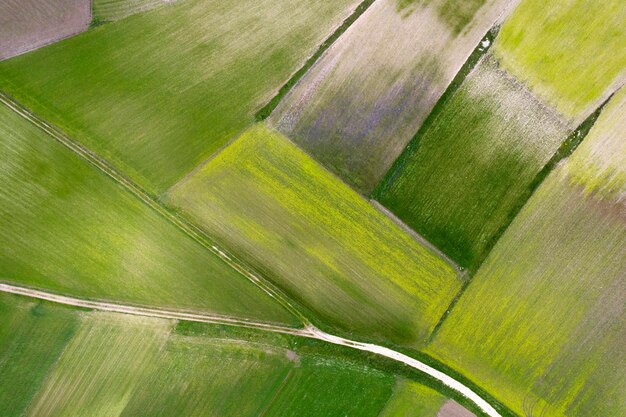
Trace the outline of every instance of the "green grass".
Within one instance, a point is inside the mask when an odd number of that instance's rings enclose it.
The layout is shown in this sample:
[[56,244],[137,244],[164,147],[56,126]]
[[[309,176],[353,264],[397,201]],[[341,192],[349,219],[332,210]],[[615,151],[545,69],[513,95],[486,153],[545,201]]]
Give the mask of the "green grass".
[[342,416],[377,417],[391,394],[394,380],[391,375],[347,362],[326,357],[302,357],[299,362],[299,366],[293,369],[293,373],[286,385],[270,402],[264,416],[269,417],[295,417]]
[[283,136],[260,124],[245,133],[213,159],[170,191],[169,201],[186,212],[227,247],[261,270],[292,297],[315,313],[325,324],[364,336],[383,338],[391,342],[416,345],[426,337],[462,283],[453,267],[414,239],[360,196],[322,168]]
[[102,173],[2,104],[0,110],[0,190],[0,243],[0,279],[76,296],[169,307],[191,309],[293,324],[298,323],[282,307],[253,284]]
[[55,124],[111,162],[148,190],[158,195],[207,158],[253,122],[255,113],[304,62],[359,2],[352,0],[327,1],[323,0],[260,0],[221,1],[217,0],[184,0],[111,23],[26,55],[0,63],[0,86],[36,113]]
[[608,416],[619,415],[626,406],[624,391],[626,368],[623,360],[626,323],[623,294],[626,272],[626,221],[624,217],[624,182],[605,181],[598,189],[598,178],[624,178],[623,150],[626,91],[612,100],[597,120],[588,137],[566,162],[558,167],[536,191],[482,266],[428,349],[436,358],[472,376],[478,383],[520,415],[544,415]]
[[21,416],[78,326],[77,312],[39,301],[24,301],[12,295],[0,294],[0,415],[6,417]]
[[546,2],[541,0],[523,0],[503,26],[499,37],[494,48],[506,69],[521,80],[529,84],[534,92],[553,105],[565,116],[579,122],[589,114],[621,83],[626,79],[626,50],[623,46],[626,41],[626,3],[621,0],[596,1],[592,0],[579,0]]
[[404,379],[399,379],[394,387],[393,394],[378,417],[433,417],[438,416],[438,412],[447,400],[447,398],[436,391],[412,381]]
[[[419,2],[410,6],[410,12],[400,8],[396,0],[381,0],[375,2],[327,51],[311,68],[285,97],[269,119],[273,125],[324,165],[361,193],[368,194],[374,189],[421,125],[456,75],[507,6],[507,2],[502,0],[491,1],[474,14],[464,8],[472,9],[483,0],[461,2],[466,6],[459,7],[458,3],[445,0]],[[455,12],[466,13],[470,20],[460,34],[454,27],[463,24],[450,14],[451,23],[439,18],[453,3]]]
[[549,110],[519,83],[498,68],[493,59],[487,56],[475,69],[444,105],[427,129],[420,133],[395,164],[374,194],[377,199],[407,224],[462,266],[474,269],[486,256],[493,240],[503,227],[507,226],[521,204],[528,198],[533,180],[567,137],[567,126],[556,113]]
[[170,321],[106,313],[93,313],[84,316],[81,326],[66,348],[29,407],[26,415],[34,417],[53,416],[81,416],[102,417],[119,416],[136,390],[141,388],[140,384],[143,376],[154,369],[159,352],[168,335],[171,325]]

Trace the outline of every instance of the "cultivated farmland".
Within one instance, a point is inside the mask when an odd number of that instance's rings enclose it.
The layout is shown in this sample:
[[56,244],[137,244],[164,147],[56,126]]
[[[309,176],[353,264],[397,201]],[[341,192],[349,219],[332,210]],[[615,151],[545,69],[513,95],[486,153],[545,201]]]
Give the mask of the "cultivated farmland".
[[29,51],[50,43],[76,34],[87,29],[91,20],[90,0],[2,0],[0,4],[0,60],[5,59]]
[[235,328],[186,322],[175,325],[173,321],[109,313],[81,311],[8,295],[0,295],[0,394],[3,416],[49,417],[74,415],[135,417],[184,415],[189,417],[210,415],[223,416],[342,416],[367,417],[400,415],[414,417],[452,417],[444,411],[451,402],[444,396],[413,381],[396,377],[384,370],[364,364],[355,357],[348,358],[322,344],[304,344],[296,337]]
[[262,320],[296,324],[296,320],[271,298],[241,275],[98,170],[77,156],[6,106],[0,105],[0,202],[0,279],[87,298],[122,300],[126,302],[198,310],[242,317],[255,317]]
[[375,193],[377,199],[407,224],[461,265],[473,268],[483,260],[501,229],[507,226],[517,209],[529,197],[532,182],[569,133],[566,121],[536,98],[530,91],[500,68],[495,60],[487,55],[446,103],[425,131],[415,139],[394,165]]
[[98,23],[119,20],[136,13],[147,11],[159,6],[176,1],[177,0],[92,0],[92,7],[93,19]]
[[5,294],[0,294],[0,415],[7,417],[21,415],[43,382],[47,374],[78,327],[78,316],[74,311],[36,300],[32,301]]
[[371,192],[415,133],[461,67],[486,33],[509,7],[507,0],[463,2],[466,7],[459,7],[451,0],[416,1],[382,0],[374,3],[313,67],[280,104],[270,119],[275,126],[347,182],[363,193]]
[[0,63],[0,88],[10,93],[29,108],[85,144],[153,193],[161,193],[251,124],[255,113],[316,49],[325,37],[348,16],[357,1],[295,0],[184,0],[101,26],[80,35],[20,57]]
[[233,143],[171,190],[167,200],[193,218],[230,250],[241,255],[294,298],[311,310],[328,325],[369,337],[383,338],[399,343],[417,345],[430,331],[460,286],[461,281],[453,267],[434,252],[419,243],[393,222],[282,136],[261,124],[247,131]]
[[503,26],[494,48],[497,57],[509,72],[528,85],[540,97],[554,106],[565,116],[578,124],[615,90],[626,81],[626,24],[626,3],[622,0],[577,0],[548,2],[541,0],[523,0]]
[[626,408],[624,389],[626,384],[625,339],[624,289],[626,285],[626,213],[624,197],[626,190],[625,172],[626,93],[625,89],[612,99],[579,149],[546,179],[505,233],[476,275],[429,348],[435,356],[479,380],[485,388],[521,415],[564,416],[620,416]]

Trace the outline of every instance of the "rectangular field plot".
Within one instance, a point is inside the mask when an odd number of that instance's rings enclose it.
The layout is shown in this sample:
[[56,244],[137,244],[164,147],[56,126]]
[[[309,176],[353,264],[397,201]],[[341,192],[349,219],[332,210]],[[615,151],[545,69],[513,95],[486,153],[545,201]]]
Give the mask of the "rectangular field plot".
[[11,295],[0,294],[0,415],[6,417],[21,416],[76,330],[78,326],[78,314],[74,311],[36,300],[28,300]]
[[530,195],[532,182],[569,134],[567,123],[555,112],[549,109],[521,84],[498,67],[494,59],[487,56],[478,65],[455,93],[445,104],[429,126],[409,146],[394,165],[375,193],[375,197],[402,220],[462,266],[473,268],[483,260],[502,228],[507,226],[511,218]]
[[354,0],[232,0],[186,0],[173,3],[108,24],[38,51],[0,64],[0,88],[8,92],[36,113],[58,126],[119,168],[151,192],[159,194],[252,123],[255,113],[306,60],[358,2]]
[[261,124],[247,131],[232,144],[170,191],[168,200],[193,218],[234,253],[238,253],[311,311],[326,324],[365,336],[385,338],[389,341],[415,345],[427,336],[461,285],[461,281],[455,269],[432,250],[420,244],[393,222],[281,135]]
[[0,277],[5,280],[75,296],[177,308],[191,309],[285,323],[298,323],[280,305],[217,257],[193,240],[112,180],[4,105],[0,105],[0,204]]
[[43,46],[50,43],[87,30],[91,20],[90,0],[2,0],[0,4],[0,61],[8,58]]
[[276,391],[284,384],[294,365],[289,359],[285,351],[261,345],[249,344],[243,342],[190,337],[172,336],[157,359],[155,370],[142,381],[143,388],[137,389],[120,417],[157,417],[184,416],[189,417],[222,416],[258,417]]
[[594,417],[620,415],[626,407],[626,363],[623,359],[626,354],[626,316],[624,312],[624,289],[626,285],[626,208],[624,204],[626,189],[626,136],[626,89],[609,103],[581,147],[540,186],[491,253],[450,315],[428,350],[439,359],[461,370],[520,415],[541,415],[547,417],[569,415]]
[[483,37],[510,5],[506,0],[485,1],[481,0],[464,2],[464,8],[450,0],[419,1],[395,0],[381,0],[375,2],[339,39],[311,69],[285,98],[271,117],[271,121],[278,129],[305,149],[323,164],[361,192],[369,194],[414,135],[439,98]]
[[84,316],[79,330],[66,347],[55,366],[29,407],[26,415],[33,417],[76,416],[80,415],[98,417],[119,416],[126,406],[132,394],[137,388],[142,376],[152,371],[162,345],[166,341],[171,325],[170,321],[105,313],[91,313]]
[[503,26],[494,48],[504,67],[520,80],[528,84],[533,91],[567,117],[578,124],[617,88],[626,81],[626,24],[626,3],[622,0],[607,0],[603,1],[583,0],[558,1],[548,2],[541,0],[523,0]]
[[268,405],[264,417],[303,417],[336,416],[377,417],[392,393],[394,379],[391,375],[342,361],[324,357],[302,357],[299,362],[299,367],[294,368],[285,386],[278,392]]

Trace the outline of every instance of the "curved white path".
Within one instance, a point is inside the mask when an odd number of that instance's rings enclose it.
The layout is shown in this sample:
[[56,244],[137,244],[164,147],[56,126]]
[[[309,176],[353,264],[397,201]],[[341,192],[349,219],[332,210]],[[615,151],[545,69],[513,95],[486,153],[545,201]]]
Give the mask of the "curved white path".
[[99,301],[69,297],[48,292],[0,282],[0,292],[10,293],[72,306],[97,310],[160,318],[229,325],[256,329],[316,339],[331,343],[377,354],[402,363],[431,376],[450,388],[456,391],[474,403],[486,414],[491,417],[503,417],[490,404],[467,386],[448,375],[418,360],[401,353],[385,347],[373,344],[359,342],[329,334],[309,324],[303,329],[296,329],[267,323],[224,316],[185,312],[176,310],[160,309],[142,307]]

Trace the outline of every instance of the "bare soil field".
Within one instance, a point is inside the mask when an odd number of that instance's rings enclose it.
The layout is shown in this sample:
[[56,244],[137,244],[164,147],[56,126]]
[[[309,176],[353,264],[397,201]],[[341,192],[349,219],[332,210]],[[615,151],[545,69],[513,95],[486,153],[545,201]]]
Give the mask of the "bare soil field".
[[0,60],[9,58],[81,32],[88,28],[91,20],[91,5],[90,0],[1,0],[0,5]]

